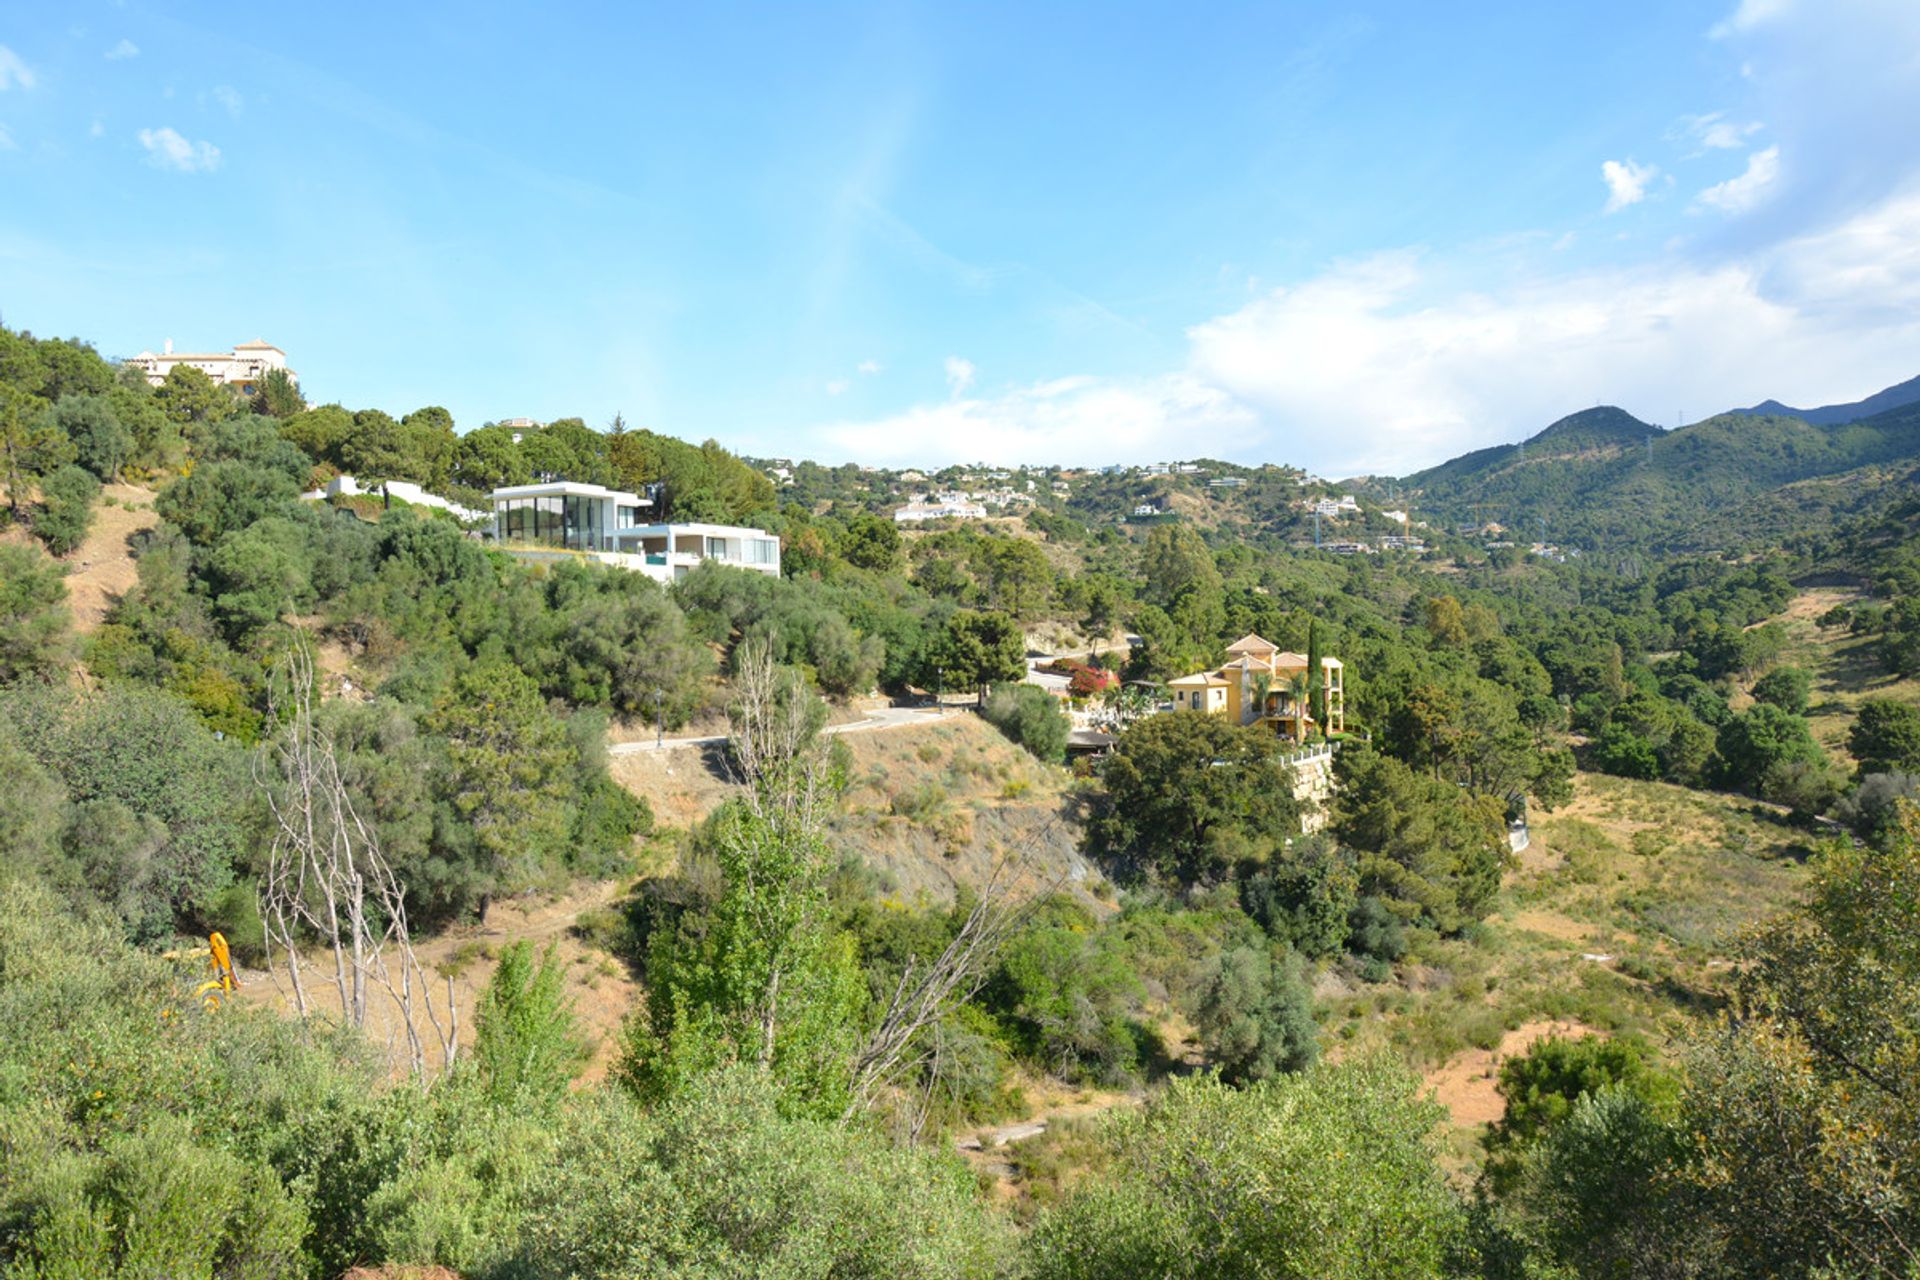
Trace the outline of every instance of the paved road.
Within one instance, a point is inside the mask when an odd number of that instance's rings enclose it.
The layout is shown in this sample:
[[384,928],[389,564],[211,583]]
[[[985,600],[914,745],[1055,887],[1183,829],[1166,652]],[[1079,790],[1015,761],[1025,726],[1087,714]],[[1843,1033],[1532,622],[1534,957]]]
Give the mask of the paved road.
[[[840,734],[936,723],[962,713],[953,709],[942,710],[889,706],[870,710],[862,720],[829,725],[822,731],[827,734]],[[727,740],[727,734],[665,739],[657,749],[652,737],[637,741],[609,744],[608,753],[614,756],[649,753],[658,749],[663,750],[724,744]]]

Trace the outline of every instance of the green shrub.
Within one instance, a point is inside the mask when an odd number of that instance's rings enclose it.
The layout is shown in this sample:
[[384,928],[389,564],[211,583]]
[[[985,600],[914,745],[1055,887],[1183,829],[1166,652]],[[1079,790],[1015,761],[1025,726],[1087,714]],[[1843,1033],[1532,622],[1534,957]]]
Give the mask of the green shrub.
[[981,713],[987,721],[1038,759],[1052,763],[1064,761],[1070,724],[1058,701],[1043,689],[1035,685],[1003,683],[993,685]]

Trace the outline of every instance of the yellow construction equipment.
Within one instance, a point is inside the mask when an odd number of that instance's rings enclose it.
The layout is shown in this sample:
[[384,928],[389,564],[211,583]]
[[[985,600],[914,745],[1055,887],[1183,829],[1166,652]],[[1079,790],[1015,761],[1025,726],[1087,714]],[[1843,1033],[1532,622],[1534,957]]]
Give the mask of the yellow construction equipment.
[[229,945],[222,933],[215,931],[209,935],[208,949],[182,953],[171,953],[183,958],[205,956],[209,957],[214,977],[196,987],[195,997],[203,1000],[204,1006],[210,1009],[218,1006],[222,999],[240,988],[240,983],[233,968]]

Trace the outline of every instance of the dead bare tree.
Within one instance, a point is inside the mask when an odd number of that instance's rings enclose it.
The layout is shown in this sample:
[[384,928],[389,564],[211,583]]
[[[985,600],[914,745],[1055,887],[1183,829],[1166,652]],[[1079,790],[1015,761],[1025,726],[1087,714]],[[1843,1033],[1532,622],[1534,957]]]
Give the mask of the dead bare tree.
[[358,814],[341,771],[333,741],[315,714],[315,662],[305,636],[298,636],[279,665],[273,720],[285,721],[255,757],[254,775],[276,823],[261,894],[270,975],[278,985],[274,955],[277,948],[291,987],[295,1009],[303,1019],[315,1011],[302,969],[301,946],[311,942],[329,950],[342,1021],[359,1029],[367,1027],[369,993],[384,993],[393,1006],[409,1070],[424,1077],[428,1034],[439,1049],[441,1070],[451,1072],[456,1056],[459,1017],[449,977],[443,1009],[436,1008],[428,979],[413,949],[406,913],[405,890],[381,851],[376,833]]

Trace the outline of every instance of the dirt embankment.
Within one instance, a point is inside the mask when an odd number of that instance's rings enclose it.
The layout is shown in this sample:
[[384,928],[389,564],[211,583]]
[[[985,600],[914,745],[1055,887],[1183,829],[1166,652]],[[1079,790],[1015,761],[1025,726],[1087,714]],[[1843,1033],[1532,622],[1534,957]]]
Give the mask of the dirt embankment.
[[76,630],[83,635],[96,630],[115,601],[136,586],[139,577],[128,541],[136,534],[156,525],[158,518],[153,509],[153,491],[137,486],[116,483],[103,488],[87,537],[61,561],[67,568],[66,583]]
[[[574,935],[573,927],[583,913],[609,906],[627,891],[626,881],[587,884],[559,897],[530,897],[494,903],[484,921],[461,924],[416,945],[415,951],[432,982],[436,1008],[443,1008],[448,977],[452,979],[462,1050],[472,1046],[477,1003],[508,945],[525,939],[541,952],[551,944],[565,972],[565,990],[592,1053],[578,1081],[583,1085],[603,1078],[617,1057],[621,1022],[640,1000],[640,987],[624,964]],[[330,982],[330,957],[309,955],[303,981],[312,1004],[321,1016],[338,1015],[339,1000]],[[277,985],[265,971],[244,972],[241,999],[291,1013],[292,997],[283,971]],[[401,1025],[394,1004],[382,993],[369,998],[368,1037],[375,1045],[399,1044]],[[429,1065],[438,1065],[439,1053],[429,1048]]]
[[[980,886],[1008,859],[1021,860],[1028,887],[1057,882],[1097,908],[1112,905],[1096,870],[1079,854],[1079,803],[1066,770],[1040,763],[976,717],[967,714],[927,725],[895,727],[844,736],[852,761],[849,790],[829,827],[834,848],[859,855],[879,876],[885,893],[902,901],[951,901],[957,885]],[[658,823],[683,829],[705,818],[737,789],[726,772],[720,745],[614,757],[609,766],[614,779],[649,802]]]

